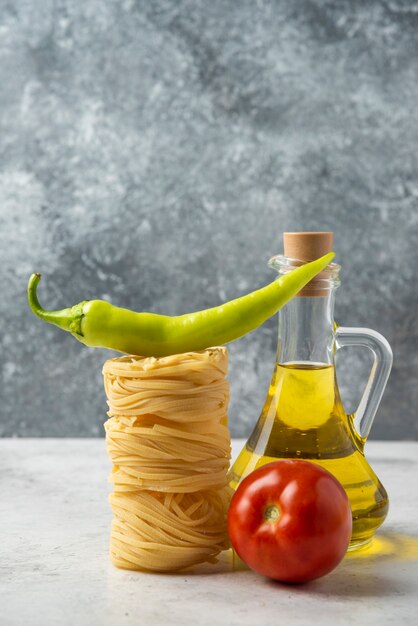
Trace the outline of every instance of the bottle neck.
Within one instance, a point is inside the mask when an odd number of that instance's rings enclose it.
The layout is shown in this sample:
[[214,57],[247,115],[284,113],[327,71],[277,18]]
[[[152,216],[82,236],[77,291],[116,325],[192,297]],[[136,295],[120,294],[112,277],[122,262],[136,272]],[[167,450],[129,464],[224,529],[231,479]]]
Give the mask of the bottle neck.
[[277,361],[282,364],[297,363],[334,364],[334,291],[331,287],[326,295],[318,297],[308,297],[300,296],[294,298],[279,311],[279,333],[277,353]]

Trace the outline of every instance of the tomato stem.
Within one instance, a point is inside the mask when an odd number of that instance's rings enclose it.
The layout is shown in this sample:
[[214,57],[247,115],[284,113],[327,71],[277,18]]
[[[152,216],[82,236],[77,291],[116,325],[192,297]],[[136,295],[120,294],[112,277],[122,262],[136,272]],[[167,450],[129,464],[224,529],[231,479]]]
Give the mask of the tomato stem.
[[264,517],[265,521],[271,523],[275,523],[279,520],[281,513],[280,509],[277,505],[273,504],[275,505],[270,505],[265,509],[264,513]]

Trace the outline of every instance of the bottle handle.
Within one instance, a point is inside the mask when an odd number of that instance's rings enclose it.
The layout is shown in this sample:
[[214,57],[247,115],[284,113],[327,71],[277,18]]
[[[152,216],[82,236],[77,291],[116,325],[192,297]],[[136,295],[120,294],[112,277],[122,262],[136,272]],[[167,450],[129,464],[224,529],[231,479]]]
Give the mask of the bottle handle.
[[373,330],[364,328],[337,327],[335,332],[336,346],[337,350],[343,347],[356,346],[360,346],[367,347],[373,354],[373,363],[367,384],[357,409],[354,413],[353,418],[354,425],[358,433],[363,440],[367,439],[374,419],[385,389],[391,369],[393,360],[393,354],[390,346],[387,340],[379,333]]

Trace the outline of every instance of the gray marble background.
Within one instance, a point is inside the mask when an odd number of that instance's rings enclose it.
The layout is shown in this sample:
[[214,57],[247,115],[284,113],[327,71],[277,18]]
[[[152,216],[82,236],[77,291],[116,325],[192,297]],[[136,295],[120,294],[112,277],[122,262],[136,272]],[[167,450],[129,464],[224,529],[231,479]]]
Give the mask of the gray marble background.
[[[418,227],[418,2],[410,0],[342,1],[110,0],[2,0],[0,4],[0,147],[1,375],[0,434],[4,436],[100,436],[106,409],[100,369],[110,352],[85,348],[68,335],[33,318],[26,305],[26,283],[32,270],[44,273],[39,296],[47,308],[61,308],[89,298],[107,298],[123,307],[175,314],[214,305],[265,284],[273,276],[265,265],[270,256],[281,251],[282,230],[335,230],[338,260],[342,265],[342,286],[337,295],[337,317],[341,324],[370,326],[383,333],[394,347],[394,369],[371,435],[376,438],[412,439],[418,437],[418,356],[417,295]],[[267,390],[275,356],[276,320],[272,319],[257,331],[230,346],[231,433],[246,436],[256,420]],[[339,361],[340,383],[347,411],[355,407],[370,364],[367,353],[344,350]]]

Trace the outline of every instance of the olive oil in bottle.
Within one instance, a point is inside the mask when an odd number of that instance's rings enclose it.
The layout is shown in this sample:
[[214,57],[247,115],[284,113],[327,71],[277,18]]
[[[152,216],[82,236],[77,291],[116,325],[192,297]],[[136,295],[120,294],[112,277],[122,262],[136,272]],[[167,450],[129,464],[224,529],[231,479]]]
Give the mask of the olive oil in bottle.
[[349,498],[353,514],[353,527],[351,549],[367,543],[386,517],[388,506],[386,491],[369,465],[363,453],[363,442],[357,435],[352,422],[352,416],[346,414],[343,408],[335,378],[334,366],[327,364],[305,363],[276,364],[269,391],[260,417],[252,434],[233,467],[230,478],[233,489],[249,473],[267,463],[280,459],[297,458],[317,463],[332,473],[344,487]]

